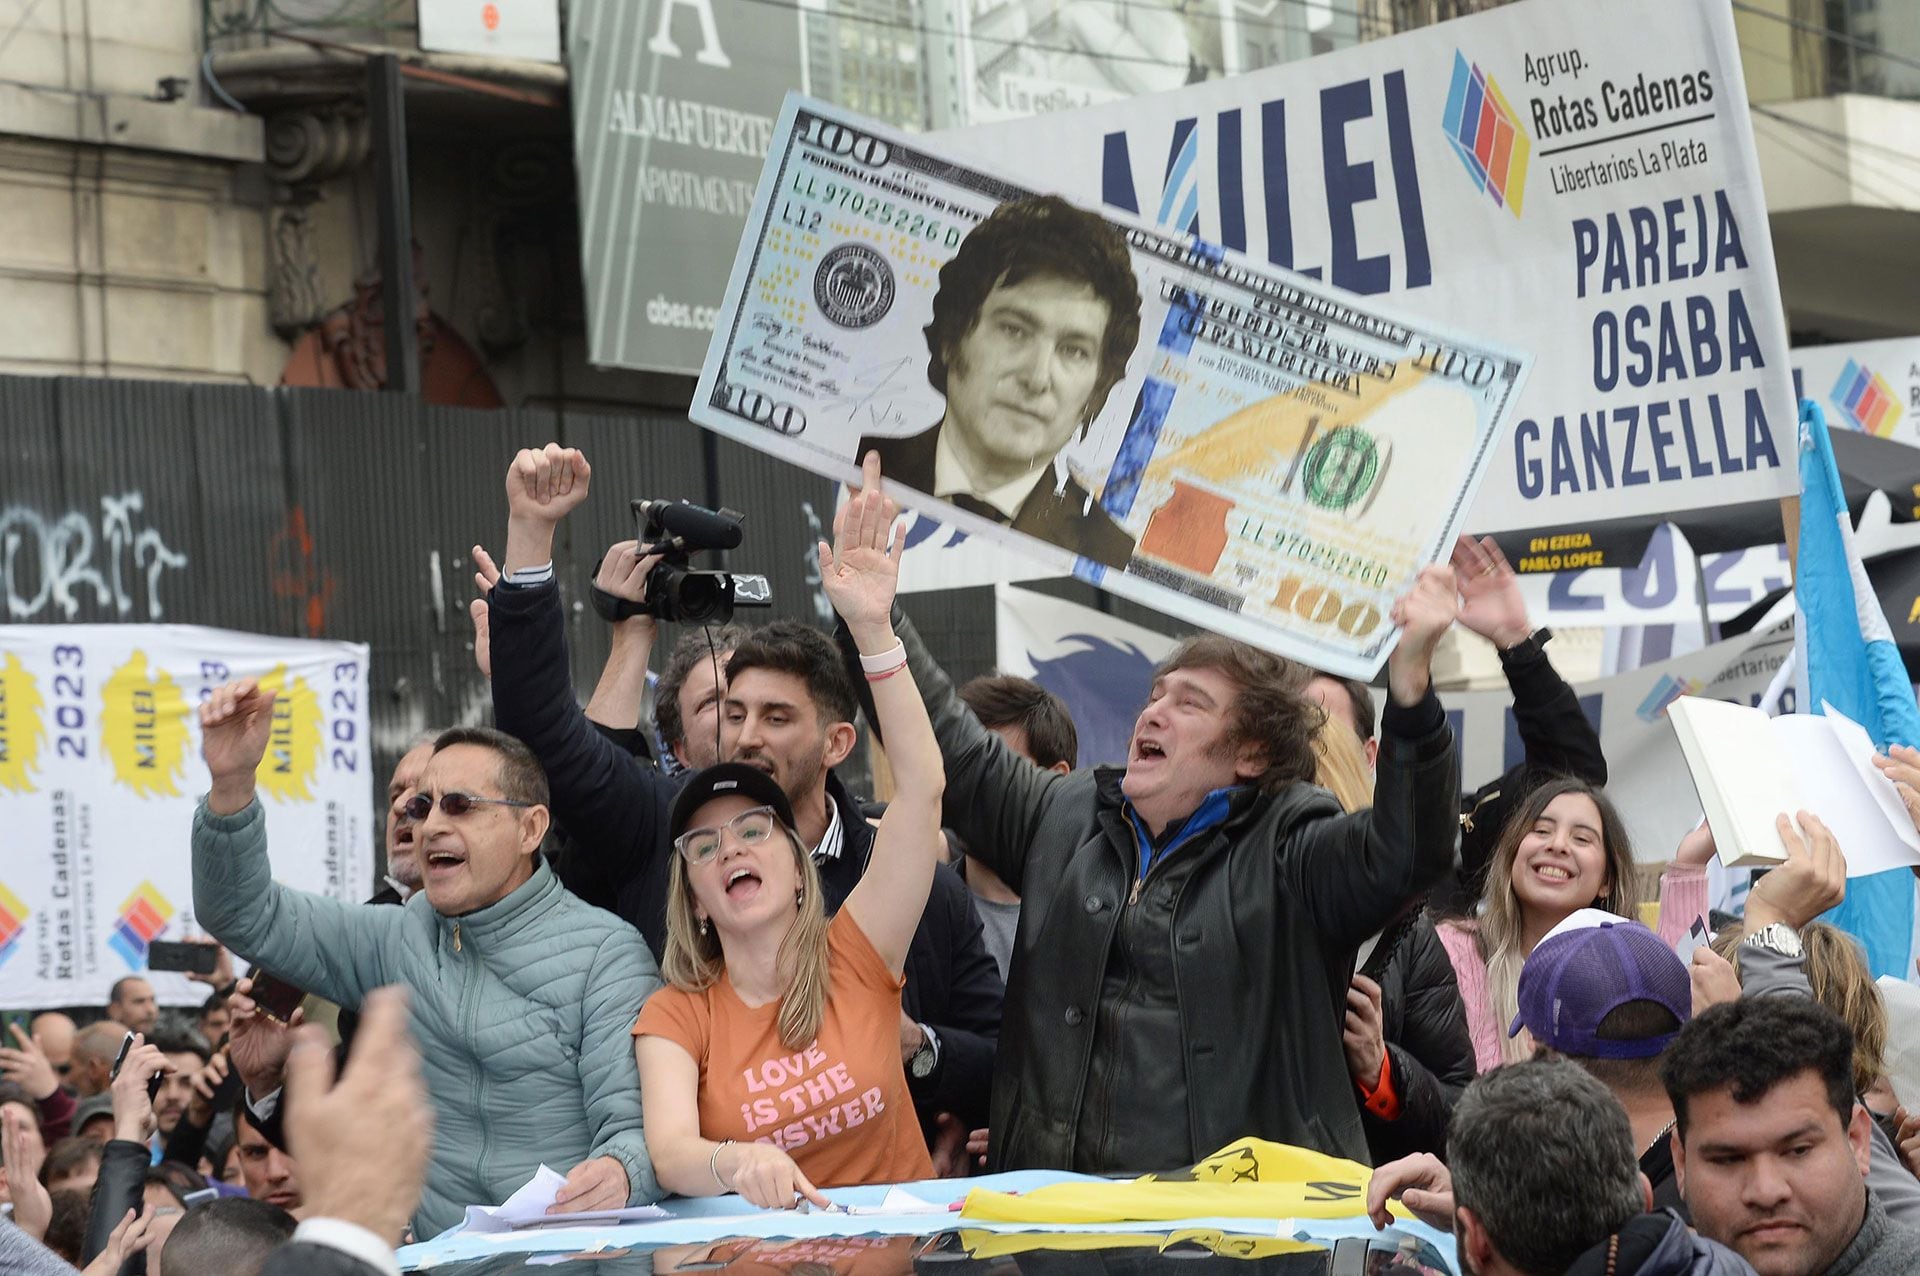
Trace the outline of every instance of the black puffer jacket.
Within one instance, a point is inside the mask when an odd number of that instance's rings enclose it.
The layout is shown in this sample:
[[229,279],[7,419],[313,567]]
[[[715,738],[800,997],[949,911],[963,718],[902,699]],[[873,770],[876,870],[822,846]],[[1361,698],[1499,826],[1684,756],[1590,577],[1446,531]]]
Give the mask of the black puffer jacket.
[[1369,1150],[1376,1165],[1418,1152],[1429,1152],[1444,1158],[1446,1128],[1459,1094],[1476,1075],[1476,1060],[1455,972],[1429,918],[1418,912],[1382,942],[1392,944],[1382,964],[1369,963],[1367,973],[1381,984],[1383,1032],[1387,1045],[1391,1083],[1399,1102],[1399,1116],[1390,1122],[1363,1108],[1362,1117]]
[[1049,1167],[1095,1172],[1150,1171],[1184,1166],[1242,1136],[1253,1135],[1363,1161],[1368,1154],[1334,1008],[1343,1005],[1353,950],[1452,865],[1457,817],[1457,769],[1452,737],[1436,698],[1386,710],[1374,809],[1346,816],[1326,791],[1299,783],[1270,796],[1239,788],[1217,821],[1165,853],[1143,877],[1116,767],[1057,774],[1034,767],[981,726],[897,607],[893,619],[938,738],[947,772],[945,820],[1023,898],[994,1080],[990,1163],[994,1169]]

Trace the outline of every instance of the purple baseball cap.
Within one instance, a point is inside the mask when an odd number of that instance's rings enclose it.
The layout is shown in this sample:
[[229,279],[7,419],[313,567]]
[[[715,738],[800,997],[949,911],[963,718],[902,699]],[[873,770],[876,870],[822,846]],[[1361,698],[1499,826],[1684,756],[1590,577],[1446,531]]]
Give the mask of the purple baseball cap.
[[[1526,1027],[1538,1043],[1564,1054],[1606,1059],[1643,1059],[1661,1054],[1692,1014],[1692,991],[1688,969],[1672,948],[1641,923],[1622,920],[1556,934],[1540,942],[1524,962],[1518,984],[1518,1014],[1508,1030],[1511,1037]],[[1676,1017],[1674,1030],[1647,1038],[1619,1039],[1599,1037],[1596,1030],[1607,1015],[1623,1004],[1647,1000],[1663,1006]]]

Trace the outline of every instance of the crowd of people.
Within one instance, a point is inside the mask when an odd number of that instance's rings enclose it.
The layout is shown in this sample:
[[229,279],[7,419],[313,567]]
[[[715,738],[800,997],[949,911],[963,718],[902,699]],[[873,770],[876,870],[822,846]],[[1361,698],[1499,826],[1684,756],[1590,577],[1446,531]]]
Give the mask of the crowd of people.
[[[955,688],[896,603],[902,544],[875,454],[819,552],[834,632],[792,622],[688,629],[665,658],[650,725],[640,708],[659,623],[643,613],[616,621],[609,664],[584,707],[574,695],[553,539],[591,489],[587,459],[554,444],[513,459],[501,563],[477,550],[476,655],[493,688],[493,725],[451,727],[409,747],[387,787],[385,888],[361,905],[277,885],[255,782],[272,730],[275,694],[250,679],[221,686],[199,710],[210,783],[190,837],[195,917],[221,947],[204,1006],[175,1023],[144,978],[121,979],[98,1023],[44,1013],[0,1048],[1,1272],[208,1276],[397,1270],[393,1248],[506,1198],[545,1164],[563,1173],[556,1216],[728,1193],[765,1209],[828,1203],[822,1189],[1033,1167],[1117,1175],[1179,1168],[1249,1134],[1373,1165],[1367,1208],[1384,1227],[1393,1204],[1455,1235],[1462,1272],[1850,1276],[1920,1271],[1920,1130],[1885,1085],[1885,1010],[1849,938],[1816,920],[1845,896],[1844,848],[1807,812],[1779,814],[1787,862],[1755,880],[1742,918],[1708,916],[1704,824],[1667,855],[1637,855],[1606,789],[1607,760],[1497,547],[1465,539],[1393,608],[1400,636],[1378,688],[1312,671],[1235,640],[1198,633],[1159,664],[1123,760],[1083,769],[1066,706],[1031,681],[997,674]],[[1525,756],[1509,773],[1463,798],[1453,737],[1431,679],[1436,644],[1457,623],[1498,647]],[[616,598],[643,603],[653,548],[627,541],[608,550],[593,583]],[[890,800],[864,803],[841,777],[864,719],[889,762]],[[1635,863],[1667,857],[1655,928],[1639,923]],[[1896,749],[1880,765],[1896,782],[1920,789],[1920,753]],[[1680,958],[1674,942],[1718,923],[1718,942]],[[268,980],[307,995],[300,1010],[269,996]],[[233,979],[230,950],[259,978]]]

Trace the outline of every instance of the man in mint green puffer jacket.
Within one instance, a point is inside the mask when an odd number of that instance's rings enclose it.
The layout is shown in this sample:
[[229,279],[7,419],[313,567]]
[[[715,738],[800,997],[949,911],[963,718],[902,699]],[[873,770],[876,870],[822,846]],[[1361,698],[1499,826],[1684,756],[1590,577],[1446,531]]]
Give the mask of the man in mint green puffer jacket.
[[465,1205],[500,1203],[545,1163],[568,1175],[555,1211],[600,1210],[650,1202],[661,1196],[646,1148],[630,1027],[644,999],[660,986],[655,961],[632,926],[566,892],[537,854],[548,823],[545,776],[522,744],[488,728],[456,729],[437,740],[414,803],[424,887],[403,907],[365,907],[288,889],[273,882],[255,776],[275,727],[274,694],[245,679],[218,689],[201,708],[204,753],[214,782],[196,815],[192,838],[195,911],[200,924],[245,959],[311,992],[352,1008],[376,987],[397,983],[411,987],[412,1020],[437,1118],[432,1162],[413,1229],[423,1239],[461,1220]]

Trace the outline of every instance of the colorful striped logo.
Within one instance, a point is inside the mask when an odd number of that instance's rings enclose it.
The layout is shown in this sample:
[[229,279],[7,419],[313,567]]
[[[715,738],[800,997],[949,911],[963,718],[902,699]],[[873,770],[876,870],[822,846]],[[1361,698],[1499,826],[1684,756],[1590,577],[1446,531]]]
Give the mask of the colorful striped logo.
[[148,881],[143,881],[124,903],[107,939],[107,946],[122,958],[131,970],[145,970],[149,943],[162,933],[174,913],[170,902]]
[[29,911],[25,903],[0,883],[0,967],[4,965],[18,946]]
[[1663,674],[1636,709],[1636,715],[1645,722],[1654,723],[1661,719],[1672,702],[1683,696],[1698,694],[1704,687],[1704,683],[1697,679],[1677,679],[1670,675]]
[[1849,359],[1829,397],[1856,429],[1883,438],[1891,437],[1901,414],[1901,405],[1895,393],[1883,377],[1853,359]]
[[1516,218],[1521,215],[1525,181],[1531,143],[1516,113],[1492,79],[1456,49],[1456,62],[1443,118],[1443,132],[1475,182],[1497,204],[1508,209]]

